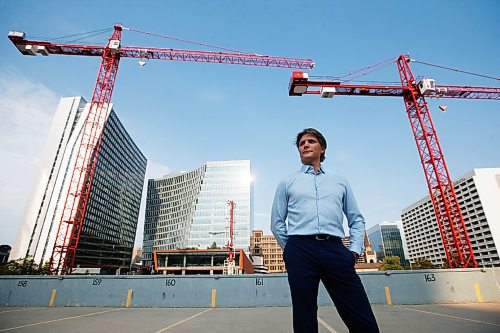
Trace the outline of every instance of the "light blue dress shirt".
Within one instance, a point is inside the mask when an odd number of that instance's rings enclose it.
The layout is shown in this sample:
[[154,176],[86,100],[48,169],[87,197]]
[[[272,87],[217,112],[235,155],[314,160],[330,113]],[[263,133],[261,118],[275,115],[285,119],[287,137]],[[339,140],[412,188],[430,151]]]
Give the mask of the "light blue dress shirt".
[[343,238],[345,236],[343,227],[344,213],[347,219],[350,237],[350,250],[360,254],[364,247],[365,223],[364,218],[359,210],[350,186],[345,179],[337,175],[327,172],[320,166],[318,173],[314,173],[314,167],[307,165],[302,165],[301,170],[282,180],[277,187],[272,208],[271,221],[271,229],[280,246],[284,249],[289,235],[309,235],[326,234]]

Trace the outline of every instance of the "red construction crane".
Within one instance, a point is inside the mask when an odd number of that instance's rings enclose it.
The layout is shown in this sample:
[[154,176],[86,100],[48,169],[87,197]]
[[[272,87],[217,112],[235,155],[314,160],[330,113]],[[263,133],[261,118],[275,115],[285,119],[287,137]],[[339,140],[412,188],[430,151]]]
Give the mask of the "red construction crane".
[[227,202],[229,208],[228,213],[229,217],[226,219],[227,223],[225,232],[209,232],[209,234],[214,235],[221,234],[225,234],[226,241],[225,248],[229,250],[229,254],[227,258],[224,263],[224,271],[223,269],[224,274],[231,275],[238,274],[235,266],[235,262],[234,239],[235,234],[234,223],[235,225],[234,216],[234,209],[236,205],[232,199]]
[[313,60],[269,56],[234,52],[221,52],[199,51],[144,47],[121,47],[121,34],[123,29],[134,30],[115,25],[114,30],[106,46],[99,46],[72,44],[60,44],[44,41],[26,40],[23,32],[10,31],[8,37],[23,55],[44,55],[55,54],[89,56],[98,56],[102,57],[101,63],[91,100],[90,110],[84,124],[82,138],[80,142],[68,192],[66,196],[63,212],[59,225],[50,261],[50,269],[52,274],[66,274],[70,273],[75,263],[75,258],[81,232],[102,138],[102,130],[105,124],[118,69],[119,62],[122,57],[138,58],[142,61],[149,59],[204,62],[303,69],[311,69],[314,65]]
[[340,80],[321,80],[309,79],[308,74],[301,72],[294,72],[289,85],[289,96],[300,96],[304,94],[315,94],[325,98],[331,98],[336,95],[377,96],[392,96],[403,97],[420,157],[446,253],[448,263],[450,268],[478,267],[475,259],[449,172],[438,139],[425,97],[480,99],[500,100],[500,87],[447,86],[441,85],[435,85],[434,79],[423,79],[417,83],[409,66],[410,58],[402,54],[396,60],[402,85],[385,85],[349,84]]
[[226,246],[229,250],[230,251],[229,256],[229,262],[233,263],[235,258],[234,249],[234,233],[235,235],[234,228],[234,212],[235,204],[233,200],[228,201],[229,209],[229,233],[228,242]]

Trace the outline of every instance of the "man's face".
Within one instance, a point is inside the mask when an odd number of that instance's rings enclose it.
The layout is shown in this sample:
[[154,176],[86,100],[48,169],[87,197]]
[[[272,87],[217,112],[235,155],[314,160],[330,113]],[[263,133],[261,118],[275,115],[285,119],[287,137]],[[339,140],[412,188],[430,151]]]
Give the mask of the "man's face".
[[312,135],[308,134],[304,134],[301,138],[299,142],[299,146],[298,148],[301,160],[303,164],[308,165],[319,165],[320,163],[321,154],[325,151],[320,144],[316,137]]

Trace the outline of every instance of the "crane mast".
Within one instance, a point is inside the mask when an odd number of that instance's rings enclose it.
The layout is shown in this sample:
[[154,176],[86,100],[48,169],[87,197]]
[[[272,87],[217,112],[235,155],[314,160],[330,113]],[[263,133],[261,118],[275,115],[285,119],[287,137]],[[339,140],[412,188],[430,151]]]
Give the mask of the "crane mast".
[[[34,56],[38,54],[46,56],[51,54],[93,56],[101,56],[101,62],[90,105],[90,109],[84,124],[66,198],[64,204],[63,212],[60,219],[49,265],[51,274],[69,274],[74,267],[77,250],[98,157],[102,138],[103,130],[110,107],[111,98],[120,60],[123,57],[164,60],[187,61],[287,68],[310,69],[314,67],[314,62],[309,59],[278,57],[245,53],[237,53],[183,50],[145,47],[121,47],[121,40],[122,26],[117,24],[105,47],[99,46],[72,44],[58,44],[45,41],[26,40],[24,32],[10,31],[8,37],[23,55],[29,55]],[[230,258],[234,259],[234,251],[230,252]]]
[[403,96],[406,109],[420,157],[434,209],[448,262],[450,268],[456,268],[477,267],[477,265],[454,188],[428,107],[424,97],[420,92],[414,77],[408,64],[410,60],[402,54],[397,61],[401,82],[407,88]]
[[229,233],[226,246],[229,250],[229,254],[228,258],[225,262],[224,269],[224,273],[228,275],[233,275],[238,273],[235,262],[234,241],[234,236],[235,232],[234,227],[234,212],[235,204],[233,200],[228,200],[229,212]]
[[308,73],[300,72],[294,72],[289,85],[289,96],[300,96],[304,94],[319,95],[323,98],[331,98],[338,95],[373,96],[382,96],[403,97],[408,117],[419,154],[446,254],[448,264],[450,268],[456,268],[477,267],[477,265],[451,178],[425,98],[428,97],[500,100],[500,87],[483,87],[447,85],[435,85],[433,79],[427,79],[417,82],[409,66],[410,58],[402,54],[396,60],[402,85],[368,84],[347,84],[338,80],[316,79],[309,79]]
[[101,63],[93,93],[89,112],[83,126],[82,136],[78,149],[74,166],[70,180],[70,184],[66,198],[49,265],[53,274],[69,273],[74,266],[77,249],[85,215],[87,204],[89,198],[101,143],[104,125],[106,121],[110,106],[111,98],[120,60],[118,49],[121,38],[121,26],[116,26],[106,48],[103,51]]

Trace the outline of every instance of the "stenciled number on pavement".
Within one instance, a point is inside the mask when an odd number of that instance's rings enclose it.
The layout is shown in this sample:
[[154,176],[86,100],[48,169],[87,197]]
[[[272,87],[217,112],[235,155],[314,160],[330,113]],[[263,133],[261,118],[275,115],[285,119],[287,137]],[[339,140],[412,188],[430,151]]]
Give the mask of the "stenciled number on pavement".
[[425,282],[432,282],[436,281],[436,276],[435,278],[434,274],[424,274]]
[[263,278],[256,278],[256,285],[261,286],[259,285],[264,285],[264,281]]
[[96,279],[93,279],[93,281],[92,285],[97,285],[97,286],[101,284],[102,283],[102,279],[98,279],[100,278]]
[[29,281],[25,280],[19,280],[18,282],[18,286],[25,287],[27,286],[27,282]]
[[166,284],[164,284],[168,287],[174,287],[176,283],[175,279],[166,279]]

